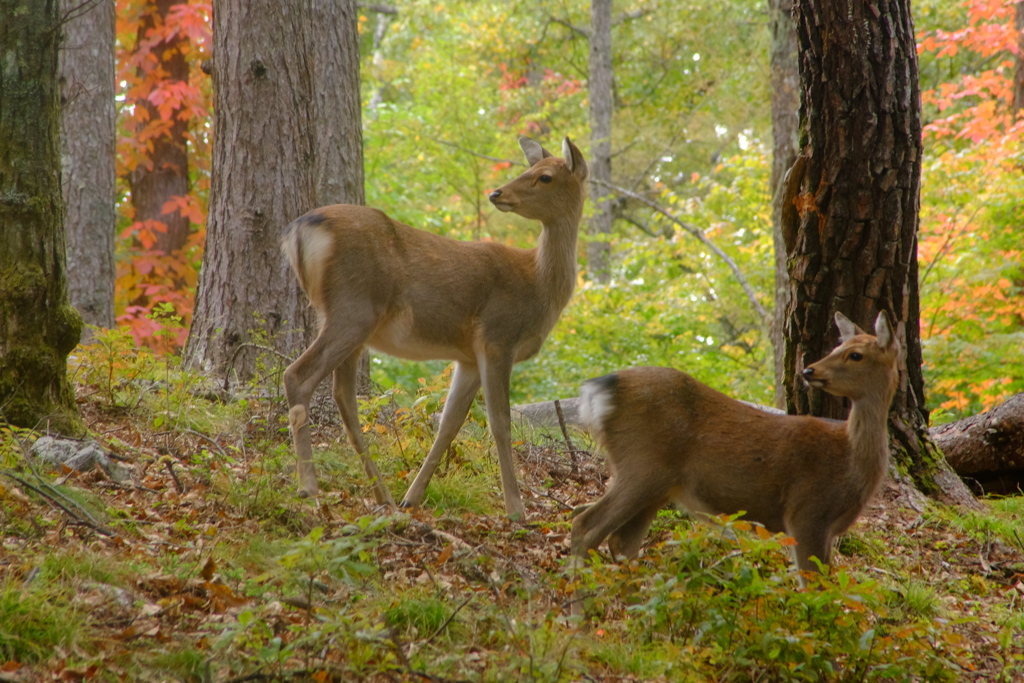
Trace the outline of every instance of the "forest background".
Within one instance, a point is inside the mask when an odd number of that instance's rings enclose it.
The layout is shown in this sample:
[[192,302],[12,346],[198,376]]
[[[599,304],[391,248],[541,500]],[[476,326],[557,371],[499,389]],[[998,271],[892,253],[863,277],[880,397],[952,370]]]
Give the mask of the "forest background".
[[[102,100],[117,127],[116,280],[114,311],[67,360],[77,408],[107,460],[102,470],[42,469],[37,458],[48,441],[22,428],[0,430],[0,680],[367,681],[543,680],[1018,681],[1024,668],[1022,498],[991,496],[950,508],[914,490],[899,459],[874,502],[840,543],[834,567],[806,592],[786,569],[788,540],[733,517],[711,527],[670,509],[659,512],[641,560],[627,564],[598,556],[570,577],[566,571],[573,507],[602,495],[607,471],[588,434],[523,431],[514,454],[531,515],[523,524],[497,514],[496,474],[482,411],[475,408],[418,510],[385,510],[371,504],[328,397],[310,404],[323,492],[317,498],[298,498],[290,482],[295,462],[279,373],[289,360],[274,335],[301,337],[302,322],[263,308],[231,343],[262,352],[250,377],[186,366],[197,330],[213,331],[202,301],[237,302],[197,283],[208,242],[207,271],[272,288],[249,267],[216,268],[224,243],[260,228],[270,244],[262,259],[277,262],[277,232],[321,194],[308,171],[326,144],[322,122],[276,130],[307,134],[291,146],[266,136],[255,149],[225,134],[214,148],[212,72],[221,97],[237,80],[223,56],[266,36],[309,41],[304,50],[272,52],[281,63],[298,54],[296,74],[323,73],[313,12],[290,13],[273,0],[242,22],[228,12],[254,0],[217,3],[217,54],[212,55],[211,3],[164,0],[72,1],[66,16],[116,25],[116,90]],[[572,396],[585,378],[633,364],[674,365],[737,397],[772,404],[774,359],[769,337],[776,283],[772,220],[773,12],[783,2],[638,0],[613,7],[612,258],[606,271],[581,244],[578,291],[538,357],[515,368],[513,402]],[[359,5],[363,139],[366,202],[411,225],[454,237],[533,246],[538,227],[492,211],[486,194],[522,169],[515,139],[524,133],[555,149],[567,134],[594,160],[591,87],[590,3],[413,2]],[[1021,11],[1007,0],[925,0],[913,4],[924,102],[924,153],[919,235],[920,323],[932,424],[974,414],[1024,390],[1020,142],[1024,84]],[[414,363],[377,356],[371,368],[378,390],[361,403],[365,428],[389,486],[403,487],[437,430],[434,419],[448,382],[443,363]],[[246,195],[230,167],[254,168],[267,160],[305,178],[302,198],[244,205],[236,222],[223,220],[224,195]],[[72,295],[100,291],[116,274],[76,262],[72,196],[68,201],[68,282]],[[276,21],[302,13],[304,30],[270,32],[255,21],[260,14]],[[64,74],[63,104],[89,93],[89,81]],[[266,103],[249,98],[216,114],[259,114]],[[65,191],[79,190],[84,171],[72,169],[64,158]],[[246,56],[244,69],[258,79],[268,74],[265,64]],[[110,147],[84,156],[90,165],[116,158]],[[898,3],[864,3],[857,11],[893,11]],[[567,613],[582,590],[586,621]],[[62,56],[87,57],[66,34]],[[313,3],[303,9],[353,8],[354,3]],[[582,242],[598,206],[588,204]],[[210,189],[229,178],[232,193]]]
[[[734,260],[764,310],[773,306],[769,36],[765,4],[754,0],[685,4],[638,0],[616,16],[614,31],[615,110],[612,135],[614,184],[611,280],[601,284],[591,277],[581,247],[581,286],[538,357],[514,369],[513,403],[574,395],[581,381],[623,366],[645,364],[674,366],[735,396],[772,405],[772,353],[767,327],[727,264],[685,230],[698,229]],[[535,227],[497,214],[486,200],[487,193],[516,172],[515,139],[524,133],[547,143],[567,134],[587,151],[589,136],[587,76],[589,7],[586,3],[413,2],[360,8],[366,202],[409,224],[453,237],[532,246]],[[922,335],[928,404],[933,425],[983,411],[1024,388],[1024,363],[1015,362],[1024,344],[1024,268],[1022,264],[1020,134],[1013,94],[1019,49],[1012,2],[922,0],[912,5],[918,34],[925,130],[919,245]],[[157,17],[139,0],[117,1],[119,238],[117,244],[116,319],[141,345],[176,354],[187,337],[203,250],[212,143],[211,82],[202,67],[211,50],[209,3],[171,4]],[[152,163],[153,141],[174,129],[186,141],[188,157],[181,194],[169,196],[160,208],[165,217],[137,219],[130,191],[139,168]],[[381,388],[400,388],[407,396],[446,365],[374,357],[372,378]],[[163,54],[171,42],[180,57],[172,70]]]

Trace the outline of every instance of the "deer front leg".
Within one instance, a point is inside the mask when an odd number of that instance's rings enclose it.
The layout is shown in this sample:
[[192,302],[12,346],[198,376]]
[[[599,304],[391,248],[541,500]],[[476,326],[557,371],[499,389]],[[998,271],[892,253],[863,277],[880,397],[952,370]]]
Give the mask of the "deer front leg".
[[433,444],[414,481],[406,493],[401,505],[403,507],[418,507],[422,502],[429,482],[445,453],[458,433],[465,420],[472,402],[481,384],[480,373],[476,366],[462,362],[456,363],[452,381],[442,414],[441,420],[437,435]]
[[515,521],[525,519],[525,510],[518,485],[511,449],[510,379],[512,364],[511,359],[501,356],[481,360],[481,372],[490,430],[495,443],[501,473],[502,489],[507,517]]
[[365,444],[359,423],[356,381],[362,347],[358,347],[334,370],[333,381],[333,395],[341,416],[350,443],[361,460],[363,468],[373,487],[374,497],[378,505],[394,506],[394,501],[385,483]]

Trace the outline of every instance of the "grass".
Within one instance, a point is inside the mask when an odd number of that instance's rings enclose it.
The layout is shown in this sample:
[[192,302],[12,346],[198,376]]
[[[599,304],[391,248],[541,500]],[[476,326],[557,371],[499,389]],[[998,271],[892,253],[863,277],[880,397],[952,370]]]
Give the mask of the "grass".
[[[76,610],[68,606],[68,594],[54,589],[44,580],[38,578],[26,585],[9,578],[0,584],[0,660],[21,662],[32,664],[46,660],[58,648],[68,650],[77,646],[83,639],[84,620]],[[44,585],[38,588],[32,588],[32,582]]]
[[[282,427],[283,406],[249,396],[227,405],[194,393],[197,381],[161,371],[164,384],[150,385],[141,401],[129,393],[147,379],[142,371],[129,381],[114,380],[82,405],[94,432],[118,435],[109,444],[134,470],[143,487],[115,485],[96,475],[71,476],[64,485],[71,515],[6,479],[0,482],[0,661],[20,661],[23,680],[50,680],[73,665],[100,681],[312,680],[635,681],[1016,681],[1024,677],[1024,598],[1016,587],[1024,570],[1024,551],[1016,542],[1024,507],[1020,499],[986,500],[986,512],[969,514],[933,505],[924,514],[900,508],[867,515],[841,540],[835,566],[812,590],[800,591],[783,538],[763,538],[732,521],[721,528],[670,510],[659,513],[640,561],[617,564],[600,557],[571,576],[566,570],[572,507],[601,495],[601,459],[585,453],[572,476],[568,457],[553,440],[517,448],[517,466],[529,515],[525,525],[505,519],[490,438],[481,424],[469,424],[431,483],[423,509],[388,511],[373,505],[360,465],[337,426],[314,427],[313,443],[324,492],[314,500],[296,497],[290,439]],[[424,382],[425,402],[367,402],[369,441],[396,499],[400,499],[433,438],[429,406],[437,407],[438,382]],[[5,467],[31,478],[13,434],[6,431],[0,441]],[[118,536],[102,536],[73,517],[84,508],[103,514]],[[567,607],[578,589],[584,596],[585,620],[570,616]],[[161,391],[184,395],[187,387],[194,404],[178,409]],[[167,422],[158,428],[144,407],[162,405]],[[118,589],[131,595],[128,605],[112,597]]]

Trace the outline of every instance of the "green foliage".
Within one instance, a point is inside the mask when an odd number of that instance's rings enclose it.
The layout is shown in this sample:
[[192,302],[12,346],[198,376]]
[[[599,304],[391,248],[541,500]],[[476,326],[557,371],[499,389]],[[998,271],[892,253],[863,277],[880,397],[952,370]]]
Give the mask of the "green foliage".
[[327,609],[312,609],[313,601],[324,581],[340,581],[349,585],[375,572],[372,562],[374,550],[380,543],[380,532],[389,522],[389,518],[365,516],[342,526],[333,538],[324,539],[324,528],[317,527],[304,538],[295,542],[277,561],[288,577],[285,585],[300,588],[309,607],[303,619],[282,619],[280,614],[269,608],[247,609],[239,614],[236,622],[226,625],[215,646],[218,651],[241,662],[281,674],[294,659],[305,661],[307,668],[330,666],[336,671],[357,675],[389,666],[394,660],[382,624],[374,614],[362,610],[358,599]]
[[616,636],[641,646],[630,651],[644,662],[645,676],[666,675],[675,680],[699,680],[710,672],[717,681],[771,680],[782,681],[877,681],[956,680],[955,666],[961,647],[960,637],[947,621],[936,619],[935,594],[922,586],[906,587],[894,602],[892,592],[873,580],[857,580],[840,566],[827,575],[812,577],[809,590],[794,590],[791,580],[784,579],[787,554],[777,536],[745,534],[751,525],[732,520],[724,526],[738,532],[732,541],[724,530],[712,536],[700,527],[675,534],[669,542],[648,554],[645,562],[623,566],[595,564],[579,571],[583,587],[596,595],[585,604],[609,617],[624,612],[630,618],[617,627]]

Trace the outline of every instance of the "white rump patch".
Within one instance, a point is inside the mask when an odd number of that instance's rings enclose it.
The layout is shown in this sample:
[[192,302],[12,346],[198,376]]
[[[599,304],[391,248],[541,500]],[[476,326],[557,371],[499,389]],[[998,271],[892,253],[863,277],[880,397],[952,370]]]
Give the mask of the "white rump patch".
[[315,307],[320,310],[322,304],[320,300],[325,272],[327,268],[329,260],[333,253],[333,236],[328,232],[317,227],[307,227],[302,229],[299,238],[302,243],[301,252],[303,261],[300,265],[303,270],[305,283],[308,288],[307,294]]
[[606,419],[614,409],[613,398],[608,387],[592,382],[585,382],[582,386],[580,392],[580,422],[595,432],[603,429]]

